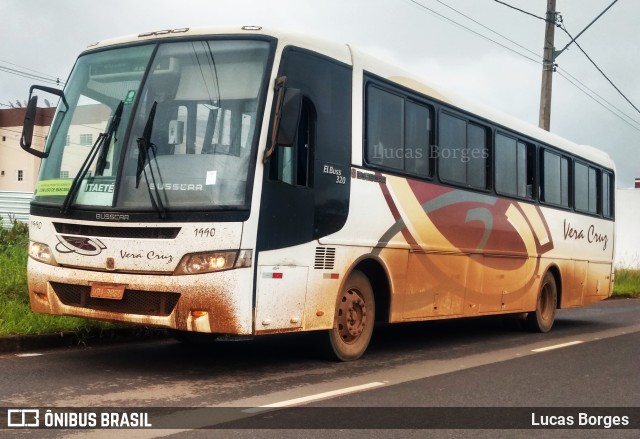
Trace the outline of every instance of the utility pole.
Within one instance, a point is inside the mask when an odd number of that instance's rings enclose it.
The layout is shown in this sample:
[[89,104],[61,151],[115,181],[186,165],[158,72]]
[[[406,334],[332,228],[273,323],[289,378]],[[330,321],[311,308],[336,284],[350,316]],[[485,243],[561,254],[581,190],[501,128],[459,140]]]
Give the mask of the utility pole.
[[555,69],[554,41],[556,22],[556,0],[547,0],[546,25],[544,46],[542,78],[539,120],[539,127],[548,131],[550,130],[551,99],[552,95],[552,85],[553,73]]

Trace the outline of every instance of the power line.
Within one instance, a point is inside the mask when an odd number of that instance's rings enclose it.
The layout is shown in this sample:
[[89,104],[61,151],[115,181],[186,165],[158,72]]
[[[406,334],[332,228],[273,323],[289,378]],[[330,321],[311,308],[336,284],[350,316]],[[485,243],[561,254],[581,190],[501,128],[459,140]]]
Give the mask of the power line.
[[[571,79],[579,84],[584,88],[594,95],[599,99],[604,102],[610,107],[614,109],[618,114],[632,122],[640,127],[640,121],[637,120],[628,115],[618,108],[612,103],[610,102],[577,78],[571,74],[565,69],[558,67],[558,69],[562,71],[565,75],[569,76]],[[582,92],[586,93],[583,89]]]
[[[602,107],[616,117],[633,129],[640,132],[640,127],[639,122],[633,119],[624,113],[623,113],[612,104],[594,92],[587,86],[564,70],[563,71],[556,71],[561,77]],[[590,90],[593,94],[588,93],[582,88],[576,84],[576,82],[588,90]],[[596,96],[610,106],[609,107],[595,97]]]
[[437,2],[459,14],[471,21],[475,23],[485,29],[519,47],[539,58],[542,59],[539,54],[518,43],[513,40],[483,24],[469,16],[456,9],[440,0],[436,0]]
[[[554,54],[554,58],[566,49],[570,44],[575,43],[579,49],[601,74],[614,88],[639,114],[640,110],[627,97],[613,82],[586,52],[579,44],[576,40],[585,30],[613,6],[618,0],[615,0],[599,15],[575,38],[568,32],[562,21],[555,25],[565,32],[570,37],[570,42],[560,51],[556,54]],[[536,18],[547,21],[546,19],[508,4],[499,0],[493,0],[496,2]],[[625,115],[626,117],[633,120],[631,117]]]
[[630,101],[627,97],[613,82],[593,60],[585,51],[580,45],[571,35],[566,29],[563,23],[560,27],[573,41],[573,42],[585,56],[602,75],[614,88],[638,113],[640,113],[640,109]]
[[428,11],[437,16],[458,26],[474,34],[479,37],[498,45],[518,55],[536,63],[540,64],[541,62],[526,55],[521,53],[514,49],[505,45],[482,34],[460,23],[414,0],[406,0],[411,3]]
[[22,70],[26,70],[46,76],[47,76],[53,79],[59,79],[56,77],[40,71],[16,64],[6,60],[0,58],[0,62],[21,68]]
[[541,17],[529,12],[506,3],[499,0],[493,0],[496,2],[503,5],[523,13],[525,14],[533,17],[546,22],[547,20],[545,17]]
[[55,79],[51,79],[43,76],[37,75],[19,70],[11,68],[6,66],[0,65],[0,70],[13,75],[41,81],[51,83],[58,85],[64,85],[64,82],[59,80],[59,78]]
[[[571,38],[570,42],[566,44],[564,48],[559,51],[554,51],[554,58],[556,58],[563,52],[573,43],[603,15],[616,3],[618,2],[618,0],[614,0],[610,5],[595,18],[574,38]],[[562,19],[560,16],[560,23],[562,24]],[[557,25],[561,28],[562,28],[562,25]]]
[[[561,70],[565,73],[560,75],[567,81],[588,97],[628,125],[632,128],[640,131],[637,127],[640,123],[610,102],[605,99],[574,76],[569,73],[565,68]],[[479,33],[451,19],[416,1],[408,0],[408,1],[449,22],[482,38],[509,50],[538,64],[542,62],[533,59],[486,36]],[[439,0],[436,1],[484,28],[538,57],[540,56],[531,50],[519,44],[467,15],[446,4]],[[545,21],[546,19],[529,13],[518,8],[512,7],[512,8]],[[500,1],[496,0],[495,1],[510,7],[512,6]],[[576,84],[580,84],[583,88]]]
[[[578,43],[574,37],[569,33],[562,22],[560,24],[556,24],[556,26],[563,30],[570,38],[570,43],[561,50],[560,53],[566,49],[571,43],[574,43],[603,76],[634,109],[640,113],[640,111],[620,90],[597,65]],[[565,79],[588,96],[610,111],[618,117],[620,113],[623,116],[637,124],[637,121],[596,93],[588,87],[564,70],[565,74],[572,77],[575,81],[579,82],[592,93],[596,95],[600,99],[615,109],[619,114],[617,114],[605,106],[591,95],[579,87],[567,77],[562,75]],[[499,0],[493,0],[496,2],[526,14],[542,20],[546,21],[548,20]],[[613,6],[618,0],[615,0],[599,15],[592,22],[587,28]],[[584,30],[577,36],[579,37],[584,31]],[[627,123],[627,120],[622,119]]]

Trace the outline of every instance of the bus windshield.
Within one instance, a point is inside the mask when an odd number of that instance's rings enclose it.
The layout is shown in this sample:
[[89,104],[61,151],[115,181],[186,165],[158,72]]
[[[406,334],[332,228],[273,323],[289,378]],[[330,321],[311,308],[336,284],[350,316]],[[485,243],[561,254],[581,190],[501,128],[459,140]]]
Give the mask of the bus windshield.
[[[67,112],[59,111],[54,118],[59,129],[48,138],[46,149],[49,155],[43,162],[34,198],[34,202],[50,205],[70,205],[74,209],[101,207],[135,211],[157,210],[159,206],[167,210],[207,210],[249,208],[247,183],[250,164],[257,141],[256,127],[259,103],[265,90],[265,75],[270,47],[268,41],[200,40],[162,43],[111,49],[89,53],[80,57],[64,90],[70,106]],[[74,178],[77,187],[70,192]]]

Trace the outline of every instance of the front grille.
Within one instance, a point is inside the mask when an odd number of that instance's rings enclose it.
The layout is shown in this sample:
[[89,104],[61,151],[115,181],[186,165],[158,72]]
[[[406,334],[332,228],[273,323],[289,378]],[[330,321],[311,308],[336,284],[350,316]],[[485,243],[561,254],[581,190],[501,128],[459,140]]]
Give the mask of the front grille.
[[170,315],[177,303],[180,297],[180,293],[164,292],[155,292],[125,289],[122,300],[104,299],[90,297],[91,286],[87,286],[67,284],[51,282],[51,287],[61,302],[66,305],[107,312],[137,314],[141,315],[164,316]]
[[100,237],[118,238],[139,239],[175,239],[182,228],[176,227],[120,227],[100,226],[54,222],[54,226],[57,232],[61,234]]

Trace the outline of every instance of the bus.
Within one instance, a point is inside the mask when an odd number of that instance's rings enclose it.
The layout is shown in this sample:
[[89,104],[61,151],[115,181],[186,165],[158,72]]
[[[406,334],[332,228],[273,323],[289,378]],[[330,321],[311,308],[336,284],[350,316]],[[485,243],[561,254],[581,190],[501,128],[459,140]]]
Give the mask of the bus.
[[[348,45],[252,26],[233,28],[163,30],[95,43],[80,54],[63,90],[32,86],[21,141],[22,148],[43,158],[30,210],[28,286],[32,311],[168,328],[182,335],[204,333],[241,336],[316,331],[319,346],[343,362],[360,358],[368,347],[376,321],[390,323],[511,314],[533,331],[549,332],[558,309],[584,306],[610,297],[613,281],[615,167],[609,156],[593,147],[579,145],[445,91]],[[38,93],[55,95],[59,101],[43,150],[32,143]]]

